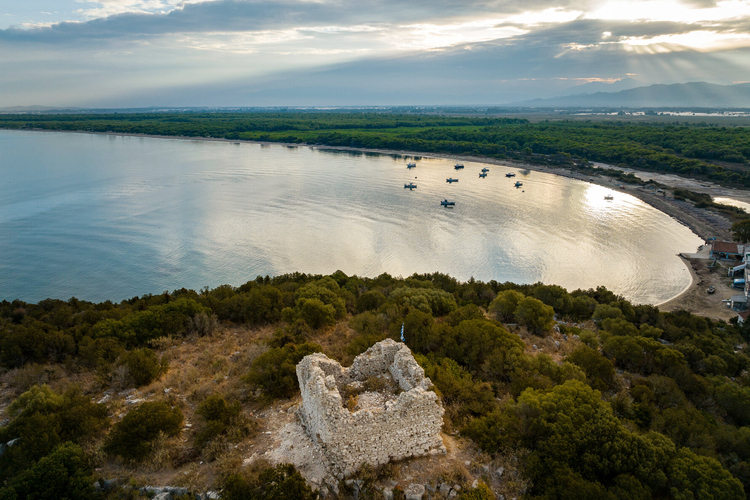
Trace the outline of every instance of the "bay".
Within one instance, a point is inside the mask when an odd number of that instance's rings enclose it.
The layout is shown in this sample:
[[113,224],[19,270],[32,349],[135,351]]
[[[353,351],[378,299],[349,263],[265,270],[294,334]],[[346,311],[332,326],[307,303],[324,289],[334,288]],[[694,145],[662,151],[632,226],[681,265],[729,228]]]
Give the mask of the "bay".
[[[135,295],[224,284],[239,285],[260,275],[276,275],[294,271],[329,274],[337,270],[364,276],[441,272],[460,279],[555,283],[570,289],[604,286],[637,303],[660,303],[683,291],[691,282],[689,272],[676,254],[693,251],[703,241],[683,225],[632,196],[591,184],[537,171],[525,174],[508,167],[469,162],[458,172],[449,159],[364,154],[277,145],[71,133],[0,131],[0,299],[38,301],[46,298],[118,301]],[[455,208],[442,208],[439,202],[446,198],[457,201]],[[477,175],[485,165],[490,170],[484,180]],[[417,183],[417,190],[403,189],[407,182]],[[446,177],[457,177],[460,182],[447,184]],[[407,170],[408,161],[416,161],[417,168]],[[519,189],[512,186],[517,179],[524,183]]]

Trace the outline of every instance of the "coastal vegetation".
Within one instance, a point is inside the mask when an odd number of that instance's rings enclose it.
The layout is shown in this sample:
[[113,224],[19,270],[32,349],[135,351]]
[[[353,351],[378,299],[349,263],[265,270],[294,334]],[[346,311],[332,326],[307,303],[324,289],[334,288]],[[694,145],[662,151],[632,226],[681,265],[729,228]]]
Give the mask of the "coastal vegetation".
[[[374,343],[389,337],[399,341],[403,325],[405,340],[433,382],[445,408],[444,431],[467,440],[493,461],[512,456],[518,473],[504,483],[505,492],[536,499],[571,498],[692,498],[743,499],[750,483],[750,358],[746,351],[750,328],[733,322],[718,322],[682,311],[666,313],[651,305],[634,305],[603,288],[569,292],[558,286],[456,280],[440,273],[397,278],[386,274],[373,278],[350,277],[339,271],[329,276],[296,274],[258,278],[245,284],[141,296],[117,303],[50,299],[35,303],[0,301],[0,361],[4,400],[9,401],[0,430],[0,498],[124,498],[124,488],[96,488],[114,475],[136,495],[138,470],[177,471],[187,486],[199,474],[203,485],[221,490],[226,498],[314,498],[314,494],[292,466],[259,463],[243,468],[237,446],[258,433],[264,408],[298,395],[295,364],[307,354],[320,351],[345,364]],[[229,357],[207,355],[212,343],[242,335],[238,350]],[[490,487],[462,492],[462,498],[493,498]],[[192,359],[173,359],[178,349],[196,345]],[[199,472],[198,462],[212,465],[212,473]],[[140,386],[145,399],[132,399]]]
[[494,118],[360,112],[288,112],[220,113],[120,113],[116,114],[0,115],[0,128],[11,129],[125,133],[325,145],[330,146],[393,150],[505,158],[585,169],[590,161],[709,180],[728,186],[750,188],[750,129],[743,127],[727,127],[680,123],[647,123],[572,121],[546,121],[534,123],[522,118]]

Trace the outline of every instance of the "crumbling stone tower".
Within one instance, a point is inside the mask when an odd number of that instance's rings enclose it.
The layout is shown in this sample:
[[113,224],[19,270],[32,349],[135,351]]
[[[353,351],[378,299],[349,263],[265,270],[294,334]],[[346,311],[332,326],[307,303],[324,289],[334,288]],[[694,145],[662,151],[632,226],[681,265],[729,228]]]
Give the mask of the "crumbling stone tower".
[[388,339],[376,344],[355,359],[351,367],[345,369],[337,362],[320,353],[308,355],[298,364],[296,369],[303,400],[299,413],[306,431],[312,439],[324,448],[331,465],[339,475],[351,475],[365,462],[375,466],[394,460],[429,454],[445,453],[445,447],[440,436],[443,410],[435,393],[429,390],[432,385],[406,345]]

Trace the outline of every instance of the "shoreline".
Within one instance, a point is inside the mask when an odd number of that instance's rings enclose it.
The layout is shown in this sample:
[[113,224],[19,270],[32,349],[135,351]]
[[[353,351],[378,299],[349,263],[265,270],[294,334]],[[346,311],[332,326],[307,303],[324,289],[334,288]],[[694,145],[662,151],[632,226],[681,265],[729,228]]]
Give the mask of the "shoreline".
[[[359,148],[344,146],[332,146],[303,143],[290,143],[205,137],[178,136],[135,133],[79,131],[55,131],[40,129],[1,129],[12,131],[23,131],[57,133],[77,133],[97,135],[182,140],[302,147],[321,150],[344,151],[413,157],[446,159],[510,167],[557,175],[605,187],[634,196],[650,206],[679,222],[705,241],[709,238],[714,237],[731,241],[731,222],[723,216],[705,209],[697,209],[689,202],[681,202],[669,197],[659,196],[639,186],[618,183],[615,179],[596,174],[589,175],[563,168],[557,168],[514,160],[483,157],[471,155],[462,155],[382,149]],[[678,255],[691,273],[692,282],[683,290],[672,298],[654,305],[674,310],[687,307],[689,303],[686,299],[693,295],[701,282],[689,258],[685,257],[686,251]],[[732,190],[706,181],[693,181],[686,178],[685,182],[699,184],[702,191],[715,196],[732,196]],[[648,176],[651,172],[626,169],[631,172]],[[726,313],[714,317],[725,317]],[[750,200],[749,192],[745,198]],[[705,310],[702,314],[709,315]]]
[[[24,129],[23,131],[58,133],[77,133],[99,135],[164,139],[245,144],[276,145],[288,147],[307,147],[312,149],[336,151],[346,151],[410,157],[436,158],[511,167],[556,175],[602,186],[634,196],[657,210],[666,214],[688,228],[705,241],[712,237],[731,240],[731,222],[722,216],[706,209],[697,209],[688,202],[680,202],[668,197],[657,196],[638,186],[622,184],[611,178],[596,174],[591,175],[573,171],[567,168],[557,168],[515,160],[491,158],[471,155],[459,155],[443,153],[430,153],[411,151],[384,149],[358,148],[346,146],[332,146],[303,143],[291,143],[205,137],[179,136],[133,133],[78,131],[53,131],[41,129]],[[693,181],[704,192],[718,197],[736,196],[735,190],[705,181]],[[623,170],[645,176],[651,175],[651,172],[628,169]],[[744,197],[750,203],[750,191]],[[0,129],[0,130],[21,131],[17,129]],[[686,182],[691,183],[690,179],[685,178]]]

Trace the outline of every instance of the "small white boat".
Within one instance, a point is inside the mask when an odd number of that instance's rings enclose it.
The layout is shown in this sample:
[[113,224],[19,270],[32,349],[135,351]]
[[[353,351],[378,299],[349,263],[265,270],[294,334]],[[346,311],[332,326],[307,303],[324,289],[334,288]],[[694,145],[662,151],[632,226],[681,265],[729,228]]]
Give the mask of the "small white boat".
[[404,188],[412,190],[418,187],[417,186],[417,185],[413,183],[407,183],[409,184],[404,184]]
[[407,166],[408,169],[414,168],[416,167],[416,163],[412,162],[410,163],[408,163]]
[[604,199],[610,201],[608,200],[613,200],[613,196],[609,194],[604,196]]
[[485,178],[487,177],[487,173],[485,172],[481,172],[480,174],[479,172],[479,177],[481,178]]
[[520,181],[518,181],[513,185],[517,188],[521,187],[524,184]]
[[451,183],[458,182],[458,179],[454,178],[447,178],[446,181],[447,183]]
[[440,202],[442,206],[447,207],[451,207],[455,206],[455,201],[449,201],[446,199]]
[[517,175],[514,173],[506,173],[505,176],[509,178],[514,177]]
[[454,169],[459,170],[464,168],[464,165],[460,163],[456,163],[458,164],[454,165]]
[[481,172],[485,173],[489,171],[489,168],[485,167],[483,168],[482,168]]

